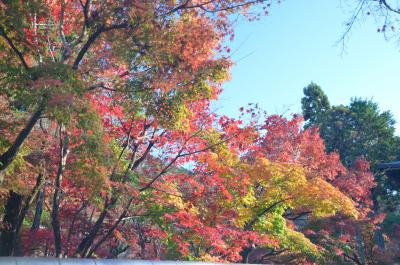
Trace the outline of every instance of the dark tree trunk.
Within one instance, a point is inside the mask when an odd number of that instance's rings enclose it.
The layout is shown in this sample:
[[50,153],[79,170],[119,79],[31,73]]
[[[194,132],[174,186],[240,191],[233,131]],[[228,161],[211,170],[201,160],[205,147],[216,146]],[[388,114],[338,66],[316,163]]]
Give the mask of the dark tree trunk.
[[2,181],[4,172],[7,167],[12,163],[18,153],[19,150],[25,140],[29,135],[34,126],[39,119],[43,111],[43,108],[39,108],[32,116],[25,127],[23,128],[16,138],[14,142],[4,153],[0,155],[0,182]]
[[36,231],[38,230],[40,226],[41,218],[43,210],[43,206],[45,195],[45,187],[42,187],[38,194],[36,201],[35,213],[31,229],[31,231]]
[[15,246],[16,230],[18,225],[19,219],[19,214],[21,210],[23,199],[23,197],[14,191],[10,191],[5,208],[5,213],[1,228],[0,245],[0,256],[12,256]]
[[91,257],[100,246],[110,237],[121,222],[124,223],[123,220],[127,215],[129,207],[130,207],[134,199],[135,198],[131,197],[128,202],[123,212],[119,217],[118,219],[103,237],[100,239],[98,241],[89,252],[88,251],[87,257]]
[[117,198],[113,195],[111,195],[111,199],[105,199],[104,208],[98,217],[95,223],[87,235],[80,243],[74,253],[74,256],[81,257],[87,257],[94,242],[98,234],[102,227],[103,223],[107,216],[109,209],[114,206],[117,201]]
[[359,225],[360,224],[356,224],[356,236],[355,234],[357,245],[357,249],[359,257],[359,261],[361,265],[365,265],[365,254],[362,242],[362,236],[361,229]]
[[248,263],[249,261],[248,262],[248,257],[250,253],[252,250],[252,248],[250,247],[245,247],[245,249],[244,247],[240,253],[240,254],[242,258],[241,264],[242,263]]
[[20,247],[20,234],[23,224],[25,218],[28,213],[29,210],[31,205],[38,194],[39,191],[43,183],[44,179],[42,174],[39,174],[37,178],[37,182],[30,195],[26,196],[24,196],[24,203],[17,217],[17,224],[15,230],[14,243],[13,241],[14,251],[10,254],[17,256],[23,255],[22,250]]
[[106,217],[108,212],[108,207],[106,207],[101,213],[96,221],[96,222],[88,234],[81,242],[75,252],[76,255],[77,253],[79,257],[85,257],[87,256],[94,241]]
[[[375,232],[374,236],[375,242],[378,247],[383,250],[385,249],[385,244],[382,229],[381,225],[379,224],[376,229]],[[374,213],[375,215],[379,215],[380,213],[379,201],[377,199],[378,196],[376,187],[372,191],[372,197]]]

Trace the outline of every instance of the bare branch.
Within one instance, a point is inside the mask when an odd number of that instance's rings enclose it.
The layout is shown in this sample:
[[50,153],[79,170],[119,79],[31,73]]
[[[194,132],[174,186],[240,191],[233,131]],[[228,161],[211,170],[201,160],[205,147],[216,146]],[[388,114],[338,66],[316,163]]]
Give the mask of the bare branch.
[[188,4],[190,0],[186,0],[185,2],[177,6],[164,14],[160,15],[162,16],[166,16],[178,11],[178,10],[183,9],[186,7],[187,7]]
[[71,42],[70,46],[74,47],[75,46],[81,42],[87,31],[90,25],[88,13],[89,10],[90,0],[88,0],[84,3],[83,4],[82,0],[79,0],[79,1],[81,5],[84,18],[84,19],[81,31],[78,38],[72,42]]
[[271,251],[263,255],[259,261],[261,263],[263,263],[268,260],[269,257],[278,255],[283,253],[289,250],[288,248],[284,248],[280,250],[271,249]]
[[337,42],[338,43],[342,43],[342,51],[346,50],[345,49],[345,42],[347,37],[350,33],[352,29],[354,24],[357,20],[363,9],[365,2],[365,0],[361,0],[363,1],[360,1],[357,7],[355,12],[351,18],[345,23],[346,27],[346,29],[345,31]]
[[392,7],[392,6],[388,4],[386,0],[379,0],[379,3],[384,5],[388,10],[395,13],[400,14],[400,9],[396,9]]
[[181,157],[181,153],[183,152],[184,148],[183,146],[179,151],[177,155],[162,169],[160,173],[155,176],[154,178],[143,187],[139,189],[140,192],[144,191],[150,188],[161,176],[165,174],[172,165]]
[[184,198],[184,196],[177,194],[172,193],[162,189],[153,187],[152,185],[150,188],[157,191],[164,193],[168,195],[180,198]]

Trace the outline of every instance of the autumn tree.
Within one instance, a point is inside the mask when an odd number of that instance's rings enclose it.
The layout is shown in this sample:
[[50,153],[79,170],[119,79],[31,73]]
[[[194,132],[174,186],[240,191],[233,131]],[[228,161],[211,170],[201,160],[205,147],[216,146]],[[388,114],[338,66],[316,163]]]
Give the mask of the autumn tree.
[[[300,115],[289,119],[277,115],[263,116],[251,108],[246,111],[251,118],[234,119],[224,116],[220,117],[211,110],[211,102],[219,97],[222,84],[229,76],[230,59],[226,39],[233,37],[233,19],[239,14],[253,20],[263,9],[253,10],[257,5],[267,11],[272,1],[220,0],[202,2],[194,1],[45,1],[0,1],[0,160],[2,216],[0,254],[5,255],[28,255],[61,257],[146,258],[171,258],[204,260],[235,261],[246,259],[249,250],[264,248],[273,256],[286,252],[298,262],[322,260],[324,254],[317,242],[311,242],[293,221],[298,215],[318,219],[331,217],[337,214],[350,219],[357,218],[371,183],[367,181],[368,170],[349,169],[342,165],[338,153],[326,151],[317,129],[302,130]],[[356,175],[359,181],[355,183],[345,177]],[[353,185],[358,192],[354,194],[347,189]]]
[[[147,200],[154,185],[170,170],[185,162],[189,163],[192,155],[208,149],[204,138],[214,117],[209,108],[210,101],[216,99],[221,89],[221,82],[227,78],[230,62],[224,42],[226,37],[233,36],[232,14],[242,14],[250,19],[254,18],[250,10],[256,4],[269,8],[271,1],[209,1],[202,3],[195,1],[117,1],[0,1],[0,98],[2,105],[0,153],[0,172],[2,179],[2,190],[9,190],[10,195],[16,194],[18,199],[11,203],[13,196],[3,197],[6,208],[2,228],[2,255],[12,255],[24,251],[28,254],[34,251],[42,255],[91,257],[95,255],[104,256],[117,256],[128,249],[119,243],[118,229],[125,227],[134,233],[126,236],[128,247],[144,241],[136,235],[145,235],[146,226],[128,220],[140,210],[139,203]],[[24,225],[33,215],[35,220],[30,230]],[[28,242],[23,239],[32,236],[38,240]]]
[[[270,262],[278,259],[296,263],[308,261],[323,261],[327,252],[317,241],[312,242],[295,223],[297,219],[305,216],[310,220],[320,220],[340,214],[347,220],[353,220],[360,215],[358,197],[352,197],[344,187],[350,187],[347,174],[358,174],[359,180],[353,187],[359,184],[360,197],[365,198],[368,208],[369,190],[375,185],[370,172],[346,169],[341,163],[337,153],[326,153],[323,141],[315,129],[302,130],[302,118],[298,116],[288,119],[278,115],[267,116],[257,127],[253,124],[247,129],[240,129],[242,137],[233,142],[227,142],[199,155],[196,166],[191,174],[177,174],[172,181],[178,183],[173,185],[169,182],[158,189],[164,191],[173,203],[166,211],[165,217],[169,221],[168,233],[175,258],[180,258],[175,253],[180,253],[184,257],[197,260]],[[224,128],[224,134],[235,133],[240,128],[234,120],[225,118],[219,122]],[[262,253],[262,259],[254,259],[254,253]]]

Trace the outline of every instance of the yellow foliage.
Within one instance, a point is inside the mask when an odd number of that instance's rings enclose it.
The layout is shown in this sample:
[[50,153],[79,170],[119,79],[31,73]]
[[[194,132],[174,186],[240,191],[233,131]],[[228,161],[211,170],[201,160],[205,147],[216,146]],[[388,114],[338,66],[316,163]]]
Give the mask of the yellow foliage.
[[283,163],[275,163],[265,159],[258,159],[252,164],[247,164],[243,167],[245,171],[250,177],[252,187],[248,189],[248,193],[239,200],[250,209],[256,208],[260,205],[270,205],[277,201],[284,200],[285,207],[294,209],[299,208],[306,208],[312,212],[314,216],[323,217],[333,215],[339,212],[356,218],[357,212],[353,204],[352,200],[342,193],[335,187],[323,179],[318,177],[308,178],[305,169],[299,165]]
[[249,186],[245,195],[237,198],[236,205],[239,216],[236,221],[237,225],[245,229],[251,221],[256,220],[250,229],[278,238],[282,245],[289,248],[293,251],[298,251],[315,257],[319,256],[317,247],[302,234],[289,227],[283,215],[286,210],[303,210],[310,211],[314,217],[324,217],[331,216],[339,212],[350,216],[357,217],[357,213],[352,200],[342,193],[335,187],[322,178],[318,177],[308,178],[306,170],[301,166],[296,164],[280,163],[272,162],[266,159],[258,159],[251,163],[245,163],[241,166],[242,174],[247,174],[249,177]]

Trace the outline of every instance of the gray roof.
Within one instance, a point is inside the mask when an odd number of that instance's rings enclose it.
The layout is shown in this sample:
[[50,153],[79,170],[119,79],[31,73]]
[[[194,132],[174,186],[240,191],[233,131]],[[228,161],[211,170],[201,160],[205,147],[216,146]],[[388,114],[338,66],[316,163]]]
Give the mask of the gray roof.
[[378,164],[378,169],[385,170],[400,170],[400,161],[395,161],[391,162]]

